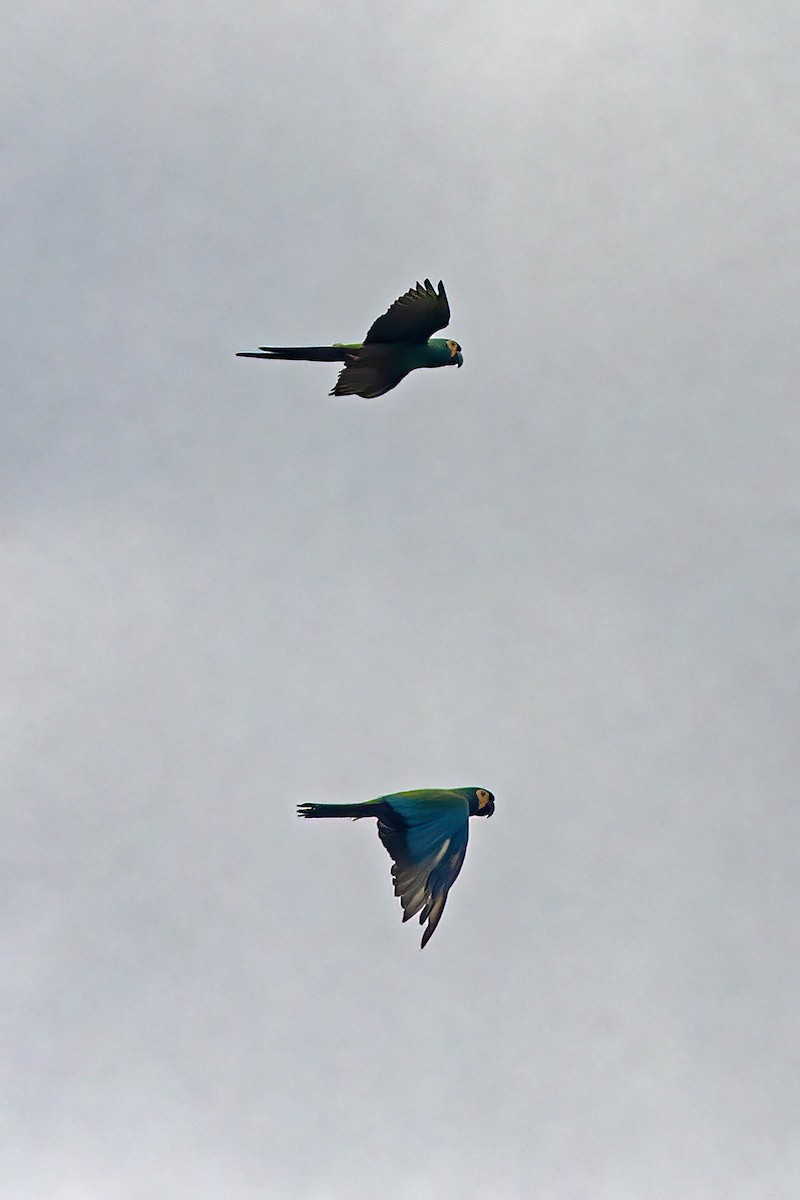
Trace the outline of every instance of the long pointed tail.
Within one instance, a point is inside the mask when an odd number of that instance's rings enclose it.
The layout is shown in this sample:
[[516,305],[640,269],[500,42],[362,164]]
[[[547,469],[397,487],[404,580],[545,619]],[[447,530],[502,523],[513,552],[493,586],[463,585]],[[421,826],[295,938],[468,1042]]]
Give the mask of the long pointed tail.
[[369,816],[378,816],[375,806],[369,803],[341,804],[327,804],[312,802],[308,802],[298,806],[297,815],[308,818],[351,818],[356,819]]
[[359,346],[333,345],[331,346],[285,347],[260,347],[260,352],[238,352],[236,356],[269,359],[328,362],[344,362],[348,354]]

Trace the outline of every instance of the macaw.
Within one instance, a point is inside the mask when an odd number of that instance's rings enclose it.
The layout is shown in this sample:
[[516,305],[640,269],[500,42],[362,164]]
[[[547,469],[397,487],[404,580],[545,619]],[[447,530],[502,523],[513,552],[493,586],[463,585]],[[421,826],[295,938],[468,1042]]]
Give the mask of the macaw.
[[261,347],[259,352],[238,352],[237,356],[267,359],[337,362],[345,364],[330,395],[356,395],[366,398],[376,398],[391,390],[412,370],[424,367],[431,368],[452,365],[463,366],[461,346],[452,339],[432,338],[432,334],[450,323],[450,310],[443,283],[439,282],[437,292],[427,278],[422,286],[418,283],[393,303],[387,311],[372,324],[362,343],[301,347]]
[[491,792],[483,788],[465,787],[453,789],[421,789],[382,796],[366,802],[346,804],[305,803],[298,806],[298,815],[308,818],[377,818],[378,836],[394,862],[391,871],[396,896],[400,899],[404,922],[419,913],[420,924],[428,923],[420,942],[423,949],[439,923],[449,891],[460,871],[465,857],[468,838],[468,819],[472,816],[492,816],[496,800]]

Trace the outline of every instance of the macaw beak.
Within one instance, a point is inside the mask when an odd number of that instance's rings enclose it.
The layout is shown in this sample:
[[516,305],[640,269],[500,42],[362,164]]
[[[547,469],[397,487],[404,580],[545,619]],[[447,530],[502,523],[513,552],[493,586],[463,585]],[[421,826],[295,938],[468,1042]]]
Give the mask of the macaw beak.
[[463,364],[463,357],[460,351],[455,354],[455,361],[458,368],[461,368]]

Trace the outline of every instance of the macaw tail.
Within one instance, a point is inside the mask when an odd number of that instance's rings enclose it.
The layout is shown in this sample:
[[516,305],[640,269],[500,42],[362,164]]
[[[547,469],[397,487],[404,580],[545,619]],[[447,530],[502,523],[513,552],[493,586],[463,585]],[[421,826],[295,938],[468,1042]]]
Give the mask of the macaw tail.
[[378,816],[375,806],[369,803],[341,804],[327,804],[312,802],[308,802],[298,806],[298,815],[308,818],[351,818],[356,819],[368,816]]
[[236,356],[269,359],[310,361],[323,362],[345,362],[348,354],[359,346],[333,345],[331,346],[285,347],[260,347],[260,352],[238,352]]

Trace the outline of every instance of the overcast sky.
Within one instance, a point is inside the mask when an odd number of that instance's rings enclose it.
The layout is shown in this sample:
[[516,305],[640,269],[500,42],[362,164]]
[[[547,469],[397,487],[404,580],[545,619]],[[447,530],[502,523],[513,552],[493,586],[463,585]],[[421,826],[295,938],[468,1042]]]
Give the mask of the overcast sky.
[[[2,468],[2,1094],[0,1192],[11,1200],[773,1200],[800,1195],[799,614],[798,220],[800,12],[785,0],[646,5],[630,0],[371,4],[46,1],[4,8]],[[472,824],[467,862],[426,951],[392,894],[388,860],[370,824],[298,822],[302,800],[355,801],[406,788],[466,785],[494,790],[496,817]],[[415,373],[382,400],[330,399],[336,366],[235,359],[257,345],[357,340],[396,297],[421,277],[445,279],[464,370]]]

